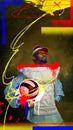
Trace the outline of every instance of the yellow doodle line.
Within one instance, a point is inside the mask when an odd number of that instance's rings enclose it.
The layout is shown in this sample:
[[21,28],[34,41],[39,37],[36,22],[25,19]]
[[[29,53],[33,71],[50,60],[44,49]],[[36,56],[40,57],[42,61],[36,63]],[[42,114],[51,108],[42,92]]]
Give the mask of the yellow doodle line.
[[11,100],[6,109],[4,117],[4,121],[3,130],[5,130],[5,126],[7,114],[10,104],[12,101],[13,100]]
[[[49,13],[44,13],[44,14],[35,20],[27,26],[24,28],[22,28],[24,29],[20,31],[16,37],[15,37],[10,46],[13,52],[14,52],[7,63],[3,72],[2,77],[2,81],[4,85],[7,85],[11,83],[9,82],[10,83],[6,83],[4,79],[5,79],[6,72],[9,65],[11,61],[16,54],[19,50],[19,47],[21,46],[17,46],[16,48],[16,45],[19,40],[28,29],[35,23],[40,19],[47,15]],[[15,42],[14,43],[14,41],[15,41]]]
[[[11,92],[8,92],[6,96],[7,101],[9,99],[10,101],[6,109],[5,116],[4,116],[4,127],[3,127],[3,130],[5,130],[5,122],[6,122],[7,111],[8,112],[9,107],[12,101],[17,98],[17,96],[14,96],[12,97],[10,95],[12,92],[16,92],[16,90],[14,88],[12,88],[12,82],[10,82],[10,86],[9,89]],[[40,84],[42,81],[44,81],[45,78],[49,78],[50,76],[45,76],[45,77],[40,79],[40,80],[38,81],[38,85],[40,88],[43,88],[43,89],[40,89],[39,93],[43,91],[46,89],[46,85],[50,84],[51,83],[55,80],[55,77],[54,76],[52,76],[52,79],[45,84],[45,85],[42,85]],[[25,94],[30,96],[31,94]],[[10,89],[11,88],[11,90]],[[44,90],[43,90],[44,89]],[[18,97],[19,97],[19,96]]]
[[[23,31],[22,29],[13,40],[10,46],[13,52],[12,56],[11,56],[6,65],[2,75],[2,81],[4,85],[8,85],[12,83],[10,81],[9,83],[5,82],[6,72],[9,65],[14,56],[16,55],[19,50],[19,49],[22,44],[21,42],[21,45],[20,45],[16,47],[16,45],[19,40],[28,29],[35,23],[42,18],[48,14],[49,13],[44,13],[44,14],[35,20],[24,28],[23,27]],[[8,105],[6,109],[5,115],[4,118],[4,130],[5,130],[5,126],[7,113],[9,108],[10,103],[13,101],[13,98],[11,101]]]
[[[51,83],[56,79],[54,78],[56,77],[52,76],[52,79],[46,83],[45,84],[41,84],[41,82],[43,82],[45,78],[46,80],[46,77],[50,78],[49,77],[51,76],[46,76],[45,77],[40,79],[37,83],[39,87],[38,88],[42,87],[45,91],[46,87],[46,85],[47,85]],[[19,97],[19,95],[17,96],[9,96],[14,92],[16,92],[16,89],[14,88],[12,88],[12,81],[11,84],[8,91],[10,91],[6,94],[6,98],[7,100],[10,99],[10,100],[15,99],[18,97]],[[31,96],[31,94],[22,94],[24,95]],[[42,91],[44,90],[42,90],[41,89],[39,93]],[[33,89],[36,90],[36,88]],[[32,92],[32,91],[33,90],[29,91]],[[11,87],[11,91],[10,89]],[[35,93],[34,91],[33,93]],[[18,94],[19,94],[19,93],[18,92]]]
[[[10,46],[13,52],[12,56],[11,56],[6,65],[2,75],[2,81],[4,85],[6,85],[12,84],[11,81],[9,83],[5,82],[6,72],[9,65],[14,56],[16,55],[19,50],[19,49],[22,44],[22,43],[18,46],[16,48],[16,45],[17,43],[27,30],[35,23],[42,18],[48,14],[49,13],[45,13],[31,23],[24,28],[22,28],[24,29],[20,31],[13,40]],[[5,115],[4,118],[4,130],[5,128],[6,117],[10,103],[12,102],[14,98],[11,98],[11,100],[6,109]],[[8,95],[6,96],[9,96],[9,92]],[[9,85],[11,86],[13,85]],[[17,98],[16,96],[15,98]],[[15,91],[15,90],[14,89],[14,91]]]
[[[4,118],[4,125],[3,130],[5,130],[5,125],[7,113],[10,105],[13,100],[17,98],[17,96],[10,97],[12,96],[9,95],[13,92],[17,92],[16,91],[13,87],[12,89],[12,82],[10,82],[10,85],[9,90],[11,87],[11,91],[13,91],[9,93],[9,91],[6,96],[7,101],[9,98],[10,101],[6,109],[5,115]],[[40,89],[40,92],[44,91],[46,89],[46,85],[52,83],[55,79],[54,75],[53,77],[52,75],[52,79],[44,85],[42,85],[38,83],[38,84],[40,88],[44,88],[44,90],[42,89]],[[45,78],[42,78],[38,81],[42,82],[44,79]],[[30,96],[32,94],[23,94],[25,95],[29,95]],[[51,77],[49,76],[47,76],[47,77]],[[46,79],[46,75],[45,77]]]
[[14,51],[13,49],[14,52],[7,63],[3,72],[2,77],[2,81],[4,85],[6,85],[11,84],[9,83],[11,82],[7,83],[4,81],[7,69],[11,61],[16,54],[19,50],[17,49]]

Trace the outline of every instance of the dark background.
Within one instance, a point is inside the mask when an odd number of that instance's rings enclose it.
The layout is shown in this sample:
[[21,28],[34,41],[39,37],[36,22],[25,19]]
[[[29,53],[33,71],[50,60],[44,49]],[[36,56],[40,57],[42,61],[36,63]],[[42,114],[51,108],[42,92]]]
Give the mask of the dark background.
[[[32,50],[35,45],[40,45],[44,47],[48,47],[49,50],[48,61],[49,64],[52,64],[56,62],[60,62],[61,64],[61,70],[59,76],[59,78],[63,85],[63,88],[65,95],[62,100],[58,105],[58,108],[65,122],[73,122],[73,35],[60,34],[54,35],[56,34],[51,34],[45,35],[41,34],[41,27],[52,27],[52,23],[51,20],[57,19],[62,20],[66,19],[70,19],[70,8],[66,8],[64,14],[59,17],[58,15],[60,12],[61,11],[56,11],[54,16],[52,16],[49,14],[44,17],[38,21],[33,25],[27,31],[20,39],[17,44],[18,45],[20,45],[23,41],[25,45],[21,46],[19,51],[14,57],[11,61],[9,65],[6,73],[7,77],[14,76],[12,75],[17,76],[18,74],[17,69],[17,65],[20,64],[26,64],[33,63],[31,59]],[[0,44],[0,102],[4,102],[4,105],[1,106],[1,110],[4,111],[0,113],[0,123],[3,123],[4,115],[8,104],[4,97],[4,88],[6,87],[2,82],[2,74],[7,63],[13,52],[10,47],[10,45],[15,36],[25,27],[45,12],[41,11],[37,8],[33,8],[33,4],[32,6],[31,4],[32,8],[30,8],[30,5],[26,4],[23,5],[19,6],[7,6],[6,9],[6,39],[7,37],[6,45],[4,45]],[[7,116],[7,122],[26,122],[25,112],[23,108],[14,109],[10,107],[9,108]],[[25,5],[25,7],[29,6],[25,11],[25,9],[18,15],[19,10],[22,8],[24,8]],[[1,16],[0,18],[0,26],[1,24]],[[0,34],[1,34],[1,27],[0,29]],[[14,16],[13,14],[12,12],[14,12]],[[0,39],[1,39],[1,35],[0,35]]]

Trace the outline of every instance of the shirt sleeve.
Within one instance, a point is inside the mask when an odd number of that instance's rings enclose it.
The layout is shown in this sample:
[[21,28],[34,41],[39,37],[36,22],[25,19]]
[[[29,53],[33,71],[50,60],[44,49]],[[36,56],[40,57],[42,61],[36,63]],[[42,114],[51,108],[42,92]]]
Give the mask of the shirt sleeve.
[[57,78],[55,82],[54,90],[54,94],[55,100],[59,102],[62,98],[63,95],[64,97],[64,92],[62,86],[62,84],[58,78]]
[[59,95],[55,97],[55,99],[58,103],[62,98],[62,97],[63,96]]

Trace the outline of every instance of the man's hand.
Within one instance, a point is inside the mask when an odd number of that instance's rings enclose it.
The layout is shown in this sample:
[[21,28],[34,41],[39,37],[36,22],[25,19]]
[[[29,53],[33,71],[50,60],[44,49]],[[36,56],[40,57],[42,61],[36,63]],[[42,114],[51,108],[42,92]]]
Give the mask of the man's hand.
[[32,100],[29,100],[28,102],[28,106],[29,108],[34,107],[34,104]]

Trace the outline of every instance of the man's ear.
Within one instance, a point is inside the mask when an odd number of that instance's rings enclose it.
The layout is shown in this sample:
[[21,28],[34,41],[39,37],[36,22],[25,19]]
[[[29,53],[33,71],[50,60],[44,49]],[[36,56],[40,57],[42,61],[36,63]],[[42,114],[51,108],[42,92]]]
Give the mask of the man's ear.
[[36,60],[35,56],[32,56],[32,60],[35,61]]

